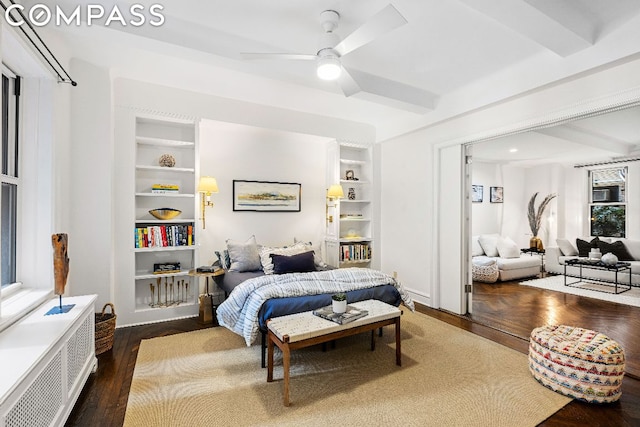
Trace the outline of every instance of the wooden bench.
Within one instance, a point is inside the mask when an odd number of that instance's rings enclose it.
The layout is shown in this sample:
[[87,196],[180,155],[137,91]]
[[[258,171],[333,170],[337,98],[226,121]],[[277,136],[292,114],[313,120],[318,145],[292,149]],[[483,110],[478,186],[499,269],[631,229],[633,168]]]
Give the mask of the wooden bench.
[[365,332],[371,331],[371,351],[375,350],[375,330],[387,325],[395,325],[396,351],[396,365],[401,366],[400,318],[402,311],[398,308],[377,300],[367,300],[351,304],[351,306],[368,311],[368,315],[349,323],[342,325],[314,315],[311,311],[284,316],[271,319],[267,322],[268,334],[268,365],[267,382],[273,382],[274,352],[274,344],[282,350],[284,378],[283,393],[283,402],[285,406],[290,406],[289,389],[290,351],[334,340],[340,338]]

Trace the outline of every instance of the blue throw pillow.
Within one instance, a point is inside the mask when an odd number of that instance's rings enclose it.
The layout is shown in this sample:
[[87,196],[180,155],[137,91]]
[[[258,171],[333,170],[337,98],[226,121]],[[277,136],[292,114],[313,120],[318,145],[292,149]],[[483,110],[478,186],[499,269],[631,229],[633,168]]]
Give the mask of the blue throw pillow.
[[270,254],[274,267],[274,274],[280,274],[300,272],[307,272],[316,271],[314,260],[314,251],[309,251],[298,254],[289,256],[274,254]]

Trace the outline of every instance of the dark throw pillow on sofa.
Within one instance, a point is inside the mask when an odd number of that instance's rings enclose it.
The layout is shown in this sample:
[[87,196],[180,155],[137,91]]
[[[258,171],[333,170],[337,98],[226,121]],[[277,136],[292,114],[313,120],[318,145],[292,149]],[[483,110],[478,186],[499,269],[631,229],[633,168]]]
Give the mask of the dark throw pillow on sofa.
[[608,243],[603,241],[599,241],[598,244],[600,251],[603,255],[609,252],[613,254],[617,257],[619,261],[632,261],[635,259],[629,254],[628,250],[622,241],[617,241],[612,243]]
[[316,271],[314,260],[314,251],[309,251],[298,254],[289,256],[274,254],[270,254],[274,267],[274,274],[280,274],[300,272],[307,272]]
[[578,238],[576,240],[576,246],[579,252],[578,257],[588,257],[590,252],[592,248],[598,248],[598,243],[601,242],[597,236],[589,242]]

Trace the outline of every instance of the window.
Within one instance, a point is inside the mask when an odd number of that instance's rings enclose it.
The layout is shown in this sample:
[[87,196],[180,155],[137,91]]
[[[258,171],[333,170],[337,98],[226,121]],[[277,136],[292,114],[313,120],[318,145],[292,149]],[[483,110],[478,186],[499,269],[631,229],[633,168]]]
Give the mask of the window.
[[595,170],[589,172],[590,180],[590,232],[591,236],[626,237],[626,189],[627,167],[618,167],[618,168]]
[[2,130],[1,171],[0,221],[1,240],[0,249],[2,262],[0,266],[2,289],[16,282],[17,250],[17,222],[19,175],[18,162],[20,136],[19,132],[20,78],[7,69],[3,67],[2,78]]

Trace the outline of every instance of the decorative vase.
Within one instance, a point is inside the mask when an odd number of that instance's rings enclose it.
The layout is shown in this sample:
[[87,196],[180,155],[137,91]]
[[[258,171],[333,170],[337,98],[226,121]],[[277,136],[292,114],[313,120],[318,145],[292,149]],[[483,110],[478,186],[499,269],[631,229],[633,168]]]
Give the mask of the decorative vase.
[[542,240],[538,237],[536,236],[534,236],[530,238],[530,249],[544,250],[543,249]]
[[618,261],[618,257],[612,253],[611,254],[610,252],[603,255],[602,254],[601,261],[606,265],[615,265]]
[[337,314],[346,313],[347,301],[345,300],[340,301],[332,300],[332,309],[334,313],[339,313]]
[[162,154],[159,159],[159,165],[163,167],[174,167],[176,163],[175,157],[170,154]]

